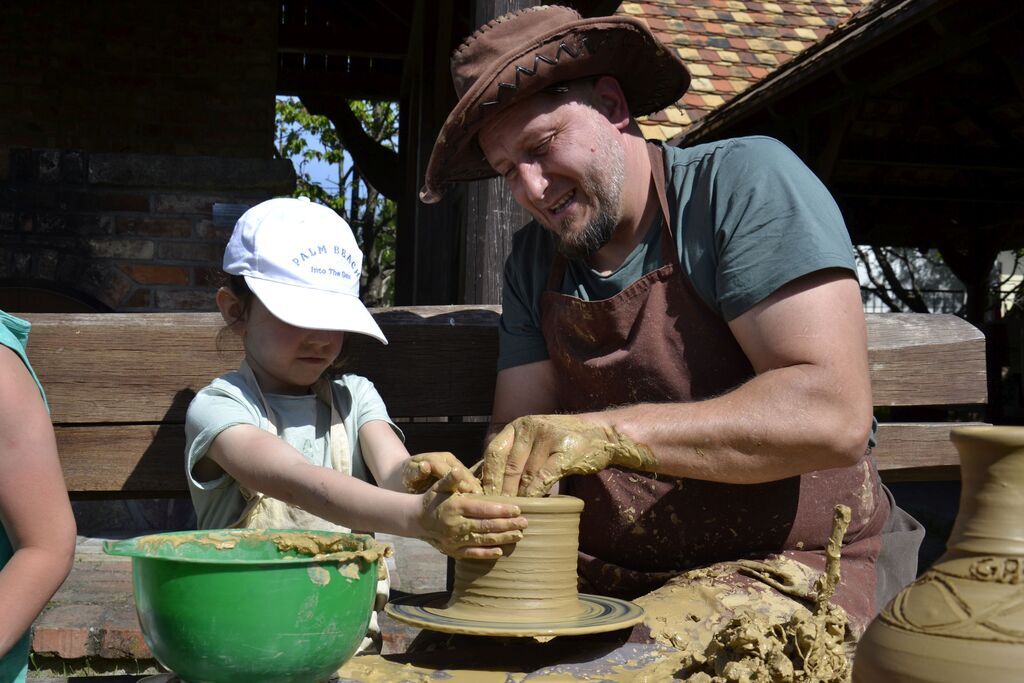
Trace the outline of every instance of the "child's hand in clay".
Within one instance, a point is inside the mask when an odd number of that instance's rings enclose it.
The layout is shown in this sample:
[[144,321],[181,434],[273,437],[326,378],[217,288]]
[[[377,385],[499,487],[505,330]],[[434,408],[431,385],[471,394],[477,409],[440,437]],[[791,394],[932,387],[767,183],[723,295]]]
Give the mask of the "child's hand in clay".
[[614,465],[636,470],[651,471],[655,464],[654,455],[647,446],[635,442],[611,427],[601,426],[572,415],[538,415],[520,417],[508,424],[491,442],[485,451],[481,480],[485,494],[542,496],[561,478],[569,475],[592,474]]
[[[403,463],[401,476],[403,485],[409,493],[422,493],[429,489],[433,484],[443,478],[454,469],[463,467],[462,463],[451,452],[431,452],[415,455]],[[480,493],[478,484],[475,490],[466,492]],[[472,481],[476,481],[474,476]]]
[[424,539],[444,554],[460,559],[494,559],[503,555],[502,546],[511,545],[522,539],[522,529],[526,529],[527,521],[517,506],[484,501],[466,497],[465,493],[480,493],[480,486],[475,477],[462,466],[453,469],[422,495],[423,505],[420,521],[424,531]]

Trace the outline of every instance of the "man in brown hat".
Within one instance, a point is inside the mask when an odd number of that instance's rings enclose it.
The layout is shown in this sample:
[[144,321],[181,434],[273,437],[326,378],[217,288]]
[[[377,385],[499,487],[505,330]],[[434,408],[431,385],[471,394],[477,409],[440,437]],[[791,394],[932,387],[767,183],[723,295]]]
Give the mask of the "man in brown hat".
[[[539,495],[553,487],[584,499],[579,562],[580,590],[633,599],[648,607],[647,636],[678,644],[678,635],[707,643],[709,630],[740,609],[752,609],[782,622],[814,596],[813,580],[824,568],[834,505],[849,505],[853,514],[842,551],[842,582],[833,599],[849,616],[850,638],[856,638],[885,602],[914,577],[922,529],[892,502],[868,453],[873,430],[864,320],[852,249],[840,212],[826,189],[792,152],[769,138],[741,138],[682,149],[646,143],[634,118],[677,102],[689,84],[689,74],[675,52],[662,46],[642,23],[627,17],[581,18],[571,9],[553,6],[528,9],[493,20],[467,39],[451,58],[458,100],[435,144],[421,198],[436,202],[448,182],[499,176],[535,220],[517,232],[506,267],[497,388],[482,478],[486,490],[512,495]],[[665,599],[683,608],[662,610]]]

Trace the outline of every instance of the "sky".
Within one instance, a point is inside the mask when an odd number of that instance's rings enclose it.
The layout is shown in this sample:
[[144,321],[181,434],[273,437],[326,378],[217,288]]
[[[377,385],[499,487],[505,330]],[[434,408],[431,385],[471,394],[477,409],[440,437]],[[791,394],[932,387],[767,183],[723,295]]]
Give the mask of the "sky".
[[[305,161],[305,166],[302,166],[304,160],[300,157],[292,157],[292,161],[298,174],[301,166],[308,173],[313,181],[332,191],[336,191],[336,186],[338,171],[336,165],[315,161]],[[310,148],[324,150],[318,139],[312,135],[304,135],[305,139]],[[347,152],[345,158],[346,166],[352,162]],[[277,99],[289,99],[283,97]]]

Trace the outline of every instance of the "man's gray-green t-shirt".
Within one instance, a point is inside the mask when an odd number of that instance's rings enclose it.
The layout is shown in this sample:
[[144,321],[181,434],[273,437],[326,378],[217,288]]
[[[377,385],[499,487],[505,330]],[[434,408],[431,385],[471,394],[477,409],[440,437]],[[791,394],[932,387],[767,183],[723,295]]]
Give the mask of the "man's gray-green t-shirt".
[[[246,506],[237,481],[227,473],[214,480],[199,483],[193,475],[194,467],[206,454],[213,439],[228,427],[246,423],[266,430],[268,423],[262,404],[237,371],[219,377],[199,392],[189,405],[186,418],[186,475],[197,516],[197,526],[202,529],[224,528],[234,524]],[[330,429],[330,407],[311,394],[299,396],[264,394],[274,414],[278,435],[315,465],[331,467]],[[372,420],[382,420],[390,424],[400,438],[405,438],[390,419],[383,401],[371,381],[354,374],[345,374],[332,380],[332,390],[336,408],[344,424],[352,460],[352,476],[373,483],[373,478],[362,457],[358,437],[359,428]]]
[[[684,148],[664,147],[670,220],[680,264],[700,297],[727,322],[737,317],[792,280],[818,270],[837,267],[855,271],[852,245],[839,209],[827,189],[790,149],[768,137],[744,137]],[[555,253],[553,236],[535,221],[516,232],[504,272],[503,309],[500,325],[499,370],[549,358],[540,328],[540,303]],[[568,261],[559,292],[590,301],[608,299],[660,266],[661,223],[657,223],[617,270],[605,276],[579,261]]]

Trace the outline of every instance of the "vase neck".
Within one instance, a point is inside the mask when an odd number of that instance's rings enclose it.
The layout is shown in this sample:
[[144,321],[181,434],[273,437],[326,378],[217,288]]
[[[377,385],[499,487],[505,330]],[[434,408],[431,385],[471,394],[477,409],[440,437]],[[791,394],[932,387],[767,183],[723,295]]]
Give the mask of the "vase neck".
[[962,485],[959,512],[947,546],[949,553],[1017,555],[1024,556],[1024,445],[1007,438],[1001,429],[1016,430],[1020,428],[993,428],[994,438],[953,439],[960,453]]

